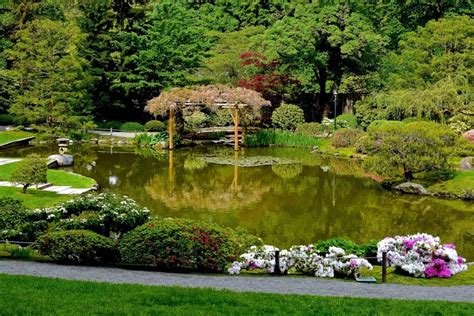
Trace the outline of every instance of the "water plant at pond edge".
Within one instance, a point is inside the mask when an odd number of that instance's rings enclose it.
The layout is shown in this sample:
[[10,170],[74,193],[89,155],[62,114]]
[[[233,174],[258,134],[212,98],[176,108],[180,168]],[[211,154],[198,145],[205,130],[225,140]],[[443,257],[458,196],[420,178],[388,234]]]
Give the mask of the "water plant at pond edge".
[[319,146],[321,141],[317,138],[301,134],[298,134],[287,131],[264,129],[266,130],[260,130],[253,134],[248,134],[245,140],[245,145],[251,147],[269,146],[272,145],[278,146],[301,147],[306,147]]
[[466,260],[457,254],[456,248],[454,244],[440,244],[440,237],[434,237],[428,234],[415,234],[415,235],[388,237],[378,243],[378,248],[377,255],[380,261],[382,258],[382,252],[387,252],[388,264],[402,272],[418,277],[433,278],[433,277],[448,278],[457,273],[467,270]]

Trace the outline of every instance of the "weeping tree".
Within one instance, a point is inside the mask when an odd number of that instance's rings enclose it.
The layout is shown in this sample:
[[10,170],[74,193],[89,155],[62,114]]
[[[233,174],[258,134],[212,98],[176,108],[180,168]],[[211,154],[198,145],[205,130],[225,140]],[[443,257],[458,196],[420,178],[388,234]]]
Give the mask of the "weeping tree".
[[159,96],[148,101],[146,110],[155,116],[160,115],[164,116],[169,115],[170,119],[169,129],[170,133],[170,149],[172,149],[172,138],[174,117],[175,113],[180,112],[184,114],[189,113],[205,108],[215,113],[222,108],[226,108],[230,110],[234,122],[235,130],[235,149],[238,150],[237,136],[239,121],[242,127],[243,138],[245,135],[245,130],[249,125],[257,123],[261,119],[263,107],[270,106],[270,102],[264,99],[259,92],[240,87],[233,87],[217,84],[219,85],[193,86],[182,88],[173,88],[163,92]]

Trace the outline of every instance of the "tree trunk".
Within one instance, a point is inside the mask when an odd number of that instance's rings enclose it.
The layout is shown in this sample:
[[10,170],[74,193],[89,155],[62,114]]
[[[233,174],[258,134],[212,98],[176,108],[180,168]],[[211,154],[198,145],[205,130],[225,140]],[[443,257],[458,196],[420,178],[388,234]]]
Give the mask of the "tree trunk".
[[30,183],[26,183],[28,184],[24,184],[23,187],[22,191],[24,194],[27,193],[27,189],[30,185]]
[[404,168],[404,173],[405,181],[410,182],[412,179],[413,181],[413,176],[412,171],[408,170],[409,169]]

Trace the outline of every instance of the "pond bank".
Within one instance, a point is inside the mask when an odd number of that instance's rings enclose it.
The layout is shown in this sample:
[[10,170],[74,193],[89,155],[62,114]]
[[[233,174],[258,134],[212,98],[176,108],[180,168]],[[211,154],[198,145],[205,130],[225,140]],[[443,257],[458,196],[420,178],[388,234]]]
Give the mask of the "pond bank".
[[302,294],[322,296],[349,297],[382,298],[419,300],[449,301],[456,302],[474,302],[474,286],[435,287],[423,286],[413,286],[393,284],[367,284],[320,279],[308,277],[276,277],[226,276],[170,273],[142,271],[128,270],[117,268],[78,266],[70,266],[46,263],[0,260],[0,273],[15,275],[26,275],[75,280],[82,280],[124,284],[134,284],[176,286],[198,288],[206,288],[225,289],[238,292],[250,292],[293,294]]

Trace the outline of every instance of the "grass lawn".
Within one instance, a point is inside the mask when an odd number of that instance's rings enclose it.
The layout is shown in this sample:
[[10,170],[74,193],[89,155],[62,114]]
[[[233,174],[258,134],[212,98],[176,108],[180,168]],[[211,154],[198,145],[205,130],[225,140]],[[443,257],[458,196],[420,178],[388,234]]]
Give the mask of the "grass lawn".
[[442,315],[472,315],[474,311],[474,304],[464,303],[375,299],[320,297],[315,296],[250,293],[237,293],[226,291],[207,289],[193,289],[173,287],[110,284],[80,281],[72,281],[24,276],[13,276],[0,274],[0,303],[2,315],[69,315],[88,314],[139,315],[147,314],[186,315],[264,315],[269,314],[292,315],[313,314],[324,315]]
[[455,172],[452,178],[446,181],[441,182],[433,185],[427,188],[430,192],[439,193],[451,194],[458,195],[469,193],[474,196],[474,170],[460,170]]
[[20,131],[4,131],[0,132],[0,144],[3,144],[12,141],[28,137],[33,136],[33,134],[31,133]]
[[[86,177],[81,175],[69,173],[65,171],[49,169],[47,175],[48,182],[54,185],[63,186],[70,186],[74,188],[90,188],[96,183],[94,179]],[[17,167],[20,162],[16,162],[0,166],[0,181],[11,181],[11,174]]]
[[64,201],[70,200],[74,196],[68,195],[60,195],[53,192],[44,191],[32,189],[28,189],[26,194],[22,193],[22,188],[4,187],[0,187],[0,198],[9,197],[17,199],[23,202],[24,205],[29,208],[37,208],[53,206]]

